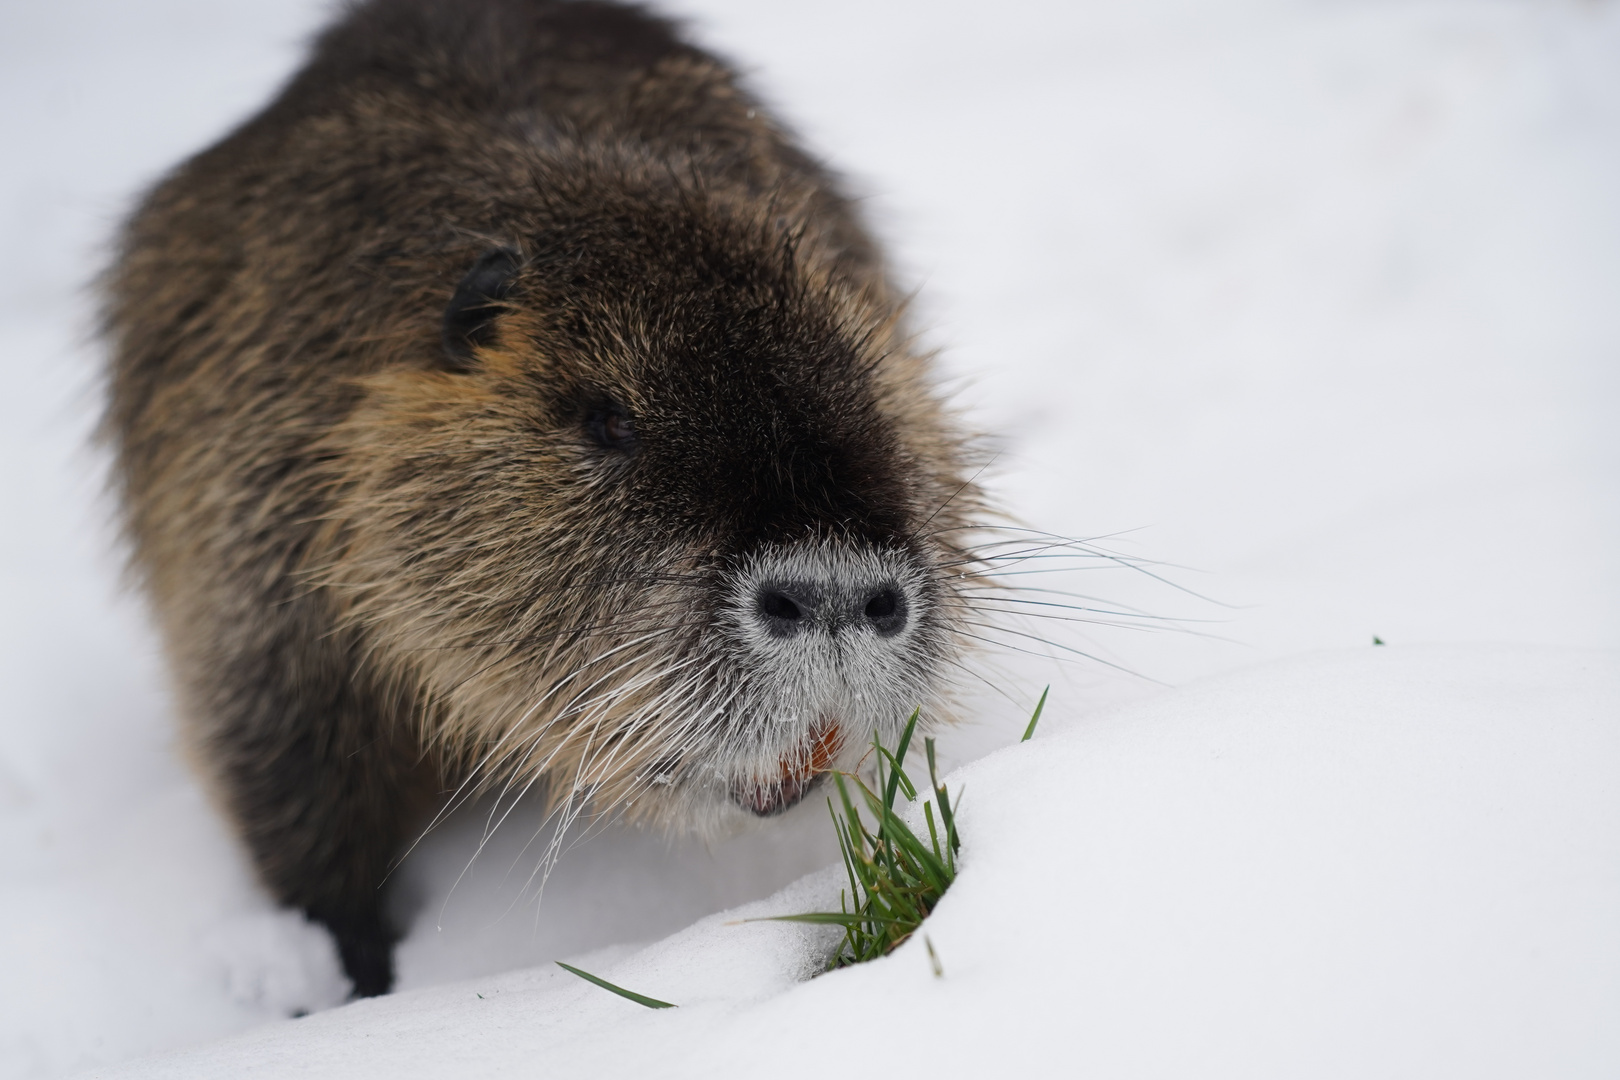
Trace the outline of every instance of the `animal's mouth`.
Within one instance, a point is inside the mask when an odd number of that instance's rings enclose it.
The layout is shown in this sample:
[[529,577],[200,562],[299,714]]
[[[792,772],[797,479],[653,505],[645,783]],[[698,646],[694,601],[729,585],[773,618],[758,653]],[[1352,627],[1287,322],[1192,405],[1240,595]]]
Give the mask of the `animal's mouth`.
[[732,799],[744,809],[760,817],[769,817],[782,813],[802,800],[831,769],[843,745],[843,733],[836,722],[824,718],[802,743],[782,759],[778,776],[768,779],[750,778],[736,782],[732,790]]

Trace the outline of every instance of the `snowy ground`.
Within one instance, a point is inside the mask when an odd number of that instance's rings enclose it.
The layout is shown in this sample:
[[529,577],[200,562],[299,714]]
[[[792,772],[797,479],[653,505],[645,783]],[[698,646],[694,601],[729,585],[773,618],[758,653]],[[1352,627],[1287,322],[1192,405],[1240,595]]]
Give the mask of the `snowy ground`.
[[819,874],[767,901],[709,918],[645,950],[586,957],[595,972],[679,1007],[656,1012],[609,995],[551,967],[489,977],[360,1004],[99,1076],[137,1078],[291,1075],[349,1080],[550,1074],[623,1077],[826,1076],[841,1064],[867,1075],[1023,1076],[1178,1077],[1602,1077],[1620,1060],[1620,825],[1612,797],[1620,763],[1620,666],[1606,653],[1481,647],[1364,649],[1284,661],[1065,726],[964,768],[950,782],[962,796],[963,872],[927,925],[944,973],[938,978],[916,938],[881,962],[804,981],[826,944],[805,927],[734,923],[743,917],[836,907],[840,871]]
[[[1075,535],[1118,533],[1130,552],[1193,567],[1176,579],[1233,606],[1218,609],[1122,574],[1086,579],[1091,588],[1171,614],[1218,619],[1223,642],[1176,634],[1099,636],[1085,646],[1172,684],[1313,650],[1340,649],[1168,694],[1101,669],[1009,653],[985,669],[1018,702],[1054,682],[1049,737],[968,767],[973,797],[968,868],[931,930],[948,969],[938,984],[915,955],[799,985],[806,939],[786,927],[728,927],[708,914],[761,898],[831,861],[830,832],[817,808],[714,848],[614,831],[573,851],[534,908],[516,828],[455,889],[477,822],[436,833],[406,870],[419,915],[399,957],[405,994],[289,1023],[272,1020],[338,1003],[344,992],[325,936],[269,906],[172,751],[161,670],[137,608],[119,596],[96,455],[84,449],[96,399],[85,286],[131,193],[264,99],[322,14],[314,2],[61,0],[0,10],[0,449],[0,546],[0,1078],[52,1076],[265,1026],[239,1041],[142,1066],[142,1075],[222,1075],[260,1060],[364,1076],[349,1054],[363,1040],[380,1076],[573,1066],[596,1076],[647,1064],[808,1071],[861,1016],[890,1016],[943,1032],[962,1072],[998,1053],[1115,1075],[1614,1075],[1620,1047],[1595,1019],[1620,1014],[1616,657],[1620,629],[1620,4],[1583,2],[898,3],[680,0],[704,39],[755,69],[757,85],[864,191],[978,424],[1004,439],[996,490],[1032,525]],[[577,956],[684,1008],[652,1015],[547,970],[496,974]],[[981,726],[944,737],[958,761],[1009,741],[1018,709],[986,692]],[[1022,883],[1056,851],[1060,889],[1040,896]],[[815,877],[766,908],[821,902]],[[1012,897],[1037,906],[1024,924],[1003,921]]]

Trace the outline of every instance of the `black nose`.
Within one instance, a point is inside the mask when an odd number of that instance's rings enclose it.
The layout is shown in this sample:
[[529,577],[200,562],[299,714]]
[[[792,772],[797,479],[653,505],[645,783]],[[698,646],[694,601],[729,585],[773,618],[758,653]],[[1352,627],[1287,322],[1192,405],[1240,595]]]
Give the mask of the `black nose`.
[[805,581],[774,581],[760,585],[755,597],[755,615],[758,622],[772,637],[787,638],[807,631],[835,632],[846,627],[868,626],[883,637],[893,636],[905,627],[908,617],[908,606],[904,591],[897,582],[887,581],[875,587],[852,588],[831,582]]

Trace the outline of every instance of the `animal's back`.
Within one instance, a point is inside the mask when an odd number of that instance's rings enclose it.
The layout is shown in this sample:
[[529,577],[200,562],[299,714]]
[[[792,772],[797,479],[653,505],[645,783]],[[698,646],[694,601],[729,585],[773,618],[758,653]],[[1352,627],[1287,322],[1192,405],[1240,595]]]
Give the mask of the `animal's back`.
[[[159,386],[185,382],[214,356],[243,355],[233,372],[204,371],[211,397],[219,378],[270,376],[274,392],[412,358],[408,339],[435,342],[438,329],[433,305],[409,306],[416,293],[452,287],[467,252],[501,233],[513,210],[555,199],[589,201],[590,191],[548,189],[537,170],[548,163],[615,152],[644,159],[644,168],[687,171],[694,182],[809,199],[827,237],[876,275],[871,243],[823,171],[791,143],[721,63],[679,39],[670,24],[637,9],[591,0],[381,0],[359,6],[318,40],[310,63],[269,107],[219,144],[184,164],[154,190],[128,227],[119,266],[109,278],[108,326],[119,346],[113,370],[112,430],[133,447]],[[400,325],[403,310],[420,314],[415,325]]]

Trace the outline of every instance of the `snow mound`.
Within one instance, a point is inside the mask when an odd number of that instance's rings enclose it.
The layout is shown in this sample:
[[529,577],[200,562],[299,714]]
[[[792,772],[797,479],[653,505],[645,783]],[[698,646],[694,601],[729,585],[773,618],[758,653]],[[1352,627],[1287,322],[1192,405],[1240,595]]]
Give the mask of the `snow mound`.
[[807,979],[832,944],[824,929],[737,919],[836,905],[839,872],[815,874],[768,900],[714,916],[641,951],[611,950],[576,958],[583,968],[681,1007],[647,1011],[548,967],[375,999],[92,1075],[121,1078],[279,1075],[360,1078],[535,1075],[631,1076],[820,1075],[842,1063],[869,1076],[924,1064],[931,1074],[1180,1077],[1615,1076],[1620,1062],[1620,819],[1613,794],[1620,771],[1620,658],[1613,654],[1481,646],[1323,653],[1246,671],[1043,732],[956,772],[948,782],[962,795],[962,875],[925,927],[945,970],[936,978],[917,939],[881,962]]

